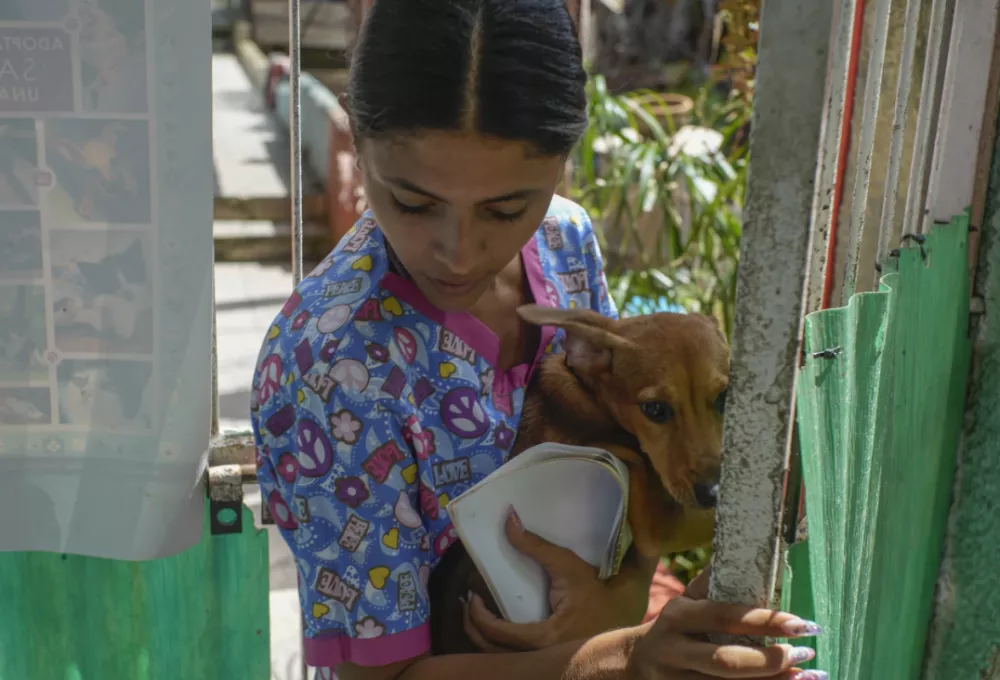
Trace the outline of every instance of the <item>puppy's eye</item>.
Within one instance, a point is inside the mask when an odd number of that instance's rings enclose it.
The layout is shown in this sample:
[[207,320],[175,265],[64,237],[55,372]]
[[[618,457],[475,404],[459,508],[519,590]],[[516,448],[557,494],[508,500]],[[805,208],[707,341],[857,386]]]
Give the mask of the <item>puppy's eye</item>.
[[672,407],[665,402],[659,401],[654,402],[645,402],[640,405],[641,410],[646,417],[653,422],[658,423],[663,423],[670,419],[674,414]]
[[728,390],[723,390],[717,397],[714,402],[713,406],[717,412],[721,413],[725,413],[725,406],[727,394]]

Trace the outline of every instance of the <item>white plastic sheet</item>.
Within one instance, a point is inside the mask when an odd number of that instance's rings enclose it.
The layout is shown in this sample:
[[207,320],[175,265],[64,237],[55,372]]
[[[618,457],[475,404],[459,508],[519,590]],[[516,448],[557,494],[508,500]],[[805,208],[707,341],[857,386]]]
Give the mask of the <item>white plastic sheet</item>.
[[124,559],[148,559],[176,553],[200,541],[204,502],[202,479],[211,418],[212,191],[210,47],[210,4],[204,0],[0,0],[0,551],[42,550]]

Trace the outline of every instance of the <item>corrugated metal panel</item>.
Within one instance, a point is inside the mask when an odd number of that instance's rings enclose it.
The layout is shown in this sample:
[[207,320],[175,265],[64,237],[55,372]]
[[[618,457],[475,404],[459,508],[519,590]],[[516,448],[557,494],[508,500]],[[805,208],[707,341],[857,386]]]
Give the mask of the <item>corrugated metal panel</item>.
[[[794,612],[805,620],[813,621],[817,619],[811,581],[810,557],[808,540],[802,540],[790,546],[786,553],[786,561],[781,584],[781,611]],[[799,638],[789,642],[797,646],[806,646],[815,649],[818,641],[814,638]],[[815,659],[797,666],[804,669],[817,669]]]
[[826,630],[819,638],[817,665],[839,680],[870,678],[912,680],[920,675],[954,471],[970,357],[968,332],[968,217],[963,215],[929,233],[924,244],[902,249],[895,270],[884,277],[880,291],[852,296],[847,307],[817,312],[806,317],[806,362],[798,381],[797,404],[809,526],[810,580],[794,580],[791,601],[810,599],[801,589],[810,588],[816,617]]

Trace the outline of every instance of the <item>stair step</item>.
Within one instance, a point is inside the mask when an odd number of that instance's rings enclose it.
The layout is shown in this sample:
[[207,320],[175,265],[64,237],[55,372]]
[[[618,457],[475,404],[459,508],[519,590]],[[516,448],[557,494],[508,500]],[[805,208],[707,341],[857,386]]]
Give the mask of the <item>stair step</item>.
[[[214,201],[214,220],[234,220],[243,221],[260,220],[278,222],[291,222],[291,204],[288,196],[252,196],[248,197],[226,196],[215,196]],[[325,221],[326,217],[325,195],[320,194],[308,194],[303,197],[303,221]]]
[[[260,220],[217,220],[213,227],[213,234],[216,262],[270,262],[289,263],[291,256],[291,230],[289,222]],[[323,223],[313,221],[304,223],[303,238],[303,260],[313,262],[320,260],[333,246],[327,227]]]

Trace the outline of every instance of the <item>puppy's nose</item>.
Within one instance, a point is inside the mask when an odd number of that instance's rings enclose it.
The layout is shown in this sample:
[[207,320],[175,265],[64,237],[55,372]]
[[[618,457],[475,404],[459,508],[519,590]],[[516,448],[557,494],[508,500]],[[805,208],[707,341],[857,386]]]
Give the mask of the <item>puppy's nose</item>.
[[705,509],[715,508],[718,502],[719,482],[698,482],[693,485],[693,491],[695,499],[699,506]]

